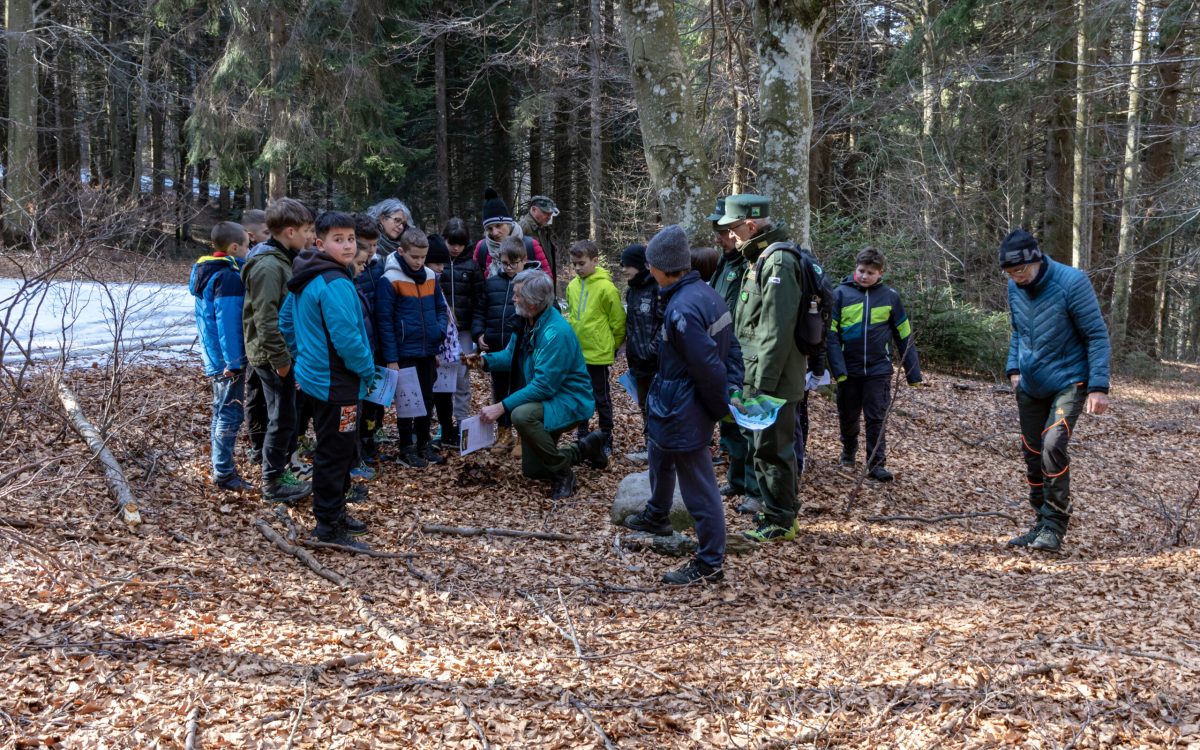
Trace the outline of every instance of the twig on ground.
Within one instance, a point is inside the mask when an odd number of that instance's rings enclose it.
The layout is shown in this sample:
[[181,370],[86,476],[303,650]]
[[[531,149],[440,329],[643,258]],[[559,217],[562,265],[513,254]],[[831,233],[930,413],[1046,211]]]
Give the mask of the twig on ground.
[[589,707],[573,695],[568,693],[568,699],[572,706],[579,710],[589,722],[595,732],[601,740],[606,750],[618,750],[618,746],[610,739],[604,730],[594,717]]
[[582,662],[588,675],[592,675],[591,667],[585,659],[585,654],[579,642],[570,614],[569,610],[562,596],[560,588],[556,588],[557,595],[560,605],[563,609],[567,624],[569,637],[573,644],[577,655]]
[[999,511],[983,511],[979,512],[959,513],[944,514],[930,517],[907,515],[875,516],[863,517],[866,522],[889,522],[908,521],[929,524],[933,524],[947,521],[983,517],[1000,517],[1008,520],[1017,525],[1020,523],[1013,515]]
[[412,645],[396,631],[384,620],[369,609],[360,597],[354,596],[351,603],[356,613],[371,632],[379,638],[390,645],[402,654],[409,654],[413,649]]
[[60,372],[56,370],[54,377],[60,400],[71,423],[77,432],[87,444],[95,459],[99,460],[104,469],[106,482],[115,497],[124,521],[132,527],[142,523],[138,506],[128,481],[120,465],[106,445],[102,436],[86,417],[76,395],[67,385]]
[[430,524],[420,526],[422,533],[464,536],[498,536],[520,538],[529,538],[550,541],[560,541],[573,542],[582,541],[581,537],[574,535],[551,532],[530,531],[495,527],[454,527]]
[[311,553],[286,541],[265,520],[258,519],[253,523],[265,537],[286,553],[293,555],[319,576],[343,588],[349,587],[350,583],[346,577],[324,566],[313,557]]
[[390,559],[412,559],[412,554],[404,554],[387,552],[371,549],[361,549],[339,544],[317,541],[306,539],[298,539],[296,543],[301,546],[316,549],[330,549],[348,553],[358,554],[372,557]]
[[199,718],[201,711],[201,706],[195,706],[189,714],[186,725],[185,750],[195,750],[199,727]]
[[351,667],[364,663],[374,658],[376,654],[370,653],[357,653],[346,656],[338,657],[330,659],[324,662],[318,667],[318,671],[323,672]]
[[1120,654],[1128,656],[1171,663],[1183,668],[1194,668],[1194,666],[1175,657],[1167,655],[1124,648],[1097,644],[1087,644],[1072,640],[1056,640],[1047,642],[1051,645],[1061,645],[1093,651]]
[[491,746],[482,727],[475,718],[472,710],[461,698],[458,703],[468,721],[478,734],[482,745],[482,750],[490,750]]
[[292,748],[298,726],[303,715],[309,696],[309,675],[306,674],[303,681],[303,696],[290,729],[289,734],[284,750],[289,750]]

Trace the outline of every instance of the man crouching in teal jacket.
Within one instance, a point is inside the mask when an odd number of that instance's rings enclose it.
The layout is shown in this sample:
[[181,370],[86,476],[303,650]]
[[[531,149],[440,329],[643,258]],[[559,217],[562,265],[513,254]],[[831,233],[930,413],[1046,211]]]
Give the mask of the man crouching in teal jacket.
[[492,371],[514,373],[514,384],[525,384],[500,402],[484,407],[480,416],[486,422],[493,422],[508,413],[522,441],[522,474],[530,479],[550,479],[552,499],[563,499],[575,494],[575,477],[571,467],[584,460],[600,470],[607,466],[603,433],[593,432],[562,448],[557,445],[558,438],[567,430],[589,420],[595,409],[591,384],[579,341],[571,327],[553,303],[553,287],[549,276],[539,269],[521,271],[513,280],[513,300],[518,313],[525,321],[524,331],[511,337],[506,348],[502,352],[468,356],[468,365]]

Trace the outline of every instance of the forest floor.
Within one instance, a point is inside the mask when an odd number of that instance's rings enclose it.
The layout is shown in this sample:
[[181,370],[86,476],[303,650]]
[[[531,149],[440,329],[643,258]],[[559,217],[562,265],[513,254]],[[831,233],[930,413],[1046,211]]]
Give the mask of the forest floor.
[[[458,458],[420,473],[388,466],[354,514],[370,523],[372,547],[404,557],[377,558],[313,549],[315,560],[349,579],[345,588],[328,582],[263,536],[257,521],[286,537],[289,527],[256,497],[217,494],[208,483],[208,385],[193,366],[179,364],[127,372],[119,402],[110,402],[111,446],[142,500],[143,525],[131,530],[116,519],[101,475],[78,440],[43,406],[29,406],[16,417],[0,478],[0,748],[612,748],[984,748],[1200,747],[1200,552],[1200,368],[1178,366],[1172,379],[1151,383],[1117,380],[1110,414],[1080,419],[1073,441],[1075,518],[1062,554],[1047,555],[1004,546],[1029,522],[1013,398],[983,382],[933,374],[931,388],[901,391],[888,430],[892,485],[865,484],[849,514],[845,510],[856,476],[837,467],[836,415],[828,397],[813,398],[810,472],[803,477],[801,533],[796,541],[728,559],[724,584],[678,590],[656,581],[680,560],[618,549],[608,507],[619,479],[639,467],[619,458],[604,473],[581,468],[579,494],[558,505],[546,499],[546,486],[521,480],[517,460],[497,453]],[[578,535],[574,542],[422,532],[422,524],[500,527]],[[100,421],[105,372],[96,368],[68,374],[93,419]],[[618,391],[617,457],[632,449],[640,428],[632,404]],[[312,524],[304,507],[290,514],[302,535]],[[729,509],[731,535],[750,525]],[[873,520],[900,515],[941,521]]]

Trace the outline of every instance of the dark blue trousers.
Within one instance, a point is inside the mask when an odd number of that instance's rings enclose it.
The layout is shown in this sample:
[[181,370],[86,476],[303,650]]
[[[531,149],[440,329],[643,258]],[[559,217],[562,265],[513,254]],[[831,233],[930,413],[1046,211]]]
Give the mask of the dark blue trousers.
[[715,569],[723,565],[726,542],[726,527],[723,507],[708,446],[685,452],[664,451],[651,440],[648,444],[649,472],[652,494],[647,506],[648,515],[657,518],[668,518],[677,478],[681,494],[688,511],[696,521],[696,531],[699,547],[697,558]]

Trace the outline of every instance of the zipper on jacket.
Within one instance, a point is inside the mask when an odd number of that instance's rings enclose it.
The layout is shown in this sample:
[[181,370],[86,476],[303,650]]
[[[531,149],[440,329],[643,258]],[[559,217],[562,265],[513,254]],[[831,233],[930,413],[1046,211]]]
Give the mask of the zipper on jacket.
[[863,366],[864,370],[863,375],[867,375],[868,365],[868,343],[870,316],[869,289],[864,289],[864,301],[863,338],[864,342],[863,349]]

